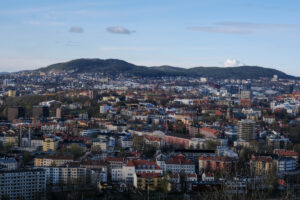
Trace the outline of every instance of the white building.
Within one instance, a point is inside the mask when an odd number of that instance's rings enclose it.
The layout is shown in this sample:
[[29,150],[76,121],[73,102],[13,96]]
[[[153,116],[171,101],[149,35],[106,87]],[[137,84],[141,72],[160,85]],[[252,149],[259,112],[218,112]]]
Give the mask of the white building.
[[3,168],[5,169],[3,170],[14,170],[18,168],[18,164],[15,158],[11,158],[3,157],[5,158],[0,158],[0,169]]
[[55,185],[62,184],[66,185],[71,184],[87,184],[90,179],[91,170],[83,167],[71,167],[65,166],[67,167],[42,167],[46,172],[46,178],[47,184]]
[[136,174],[139,173],[157,173],[162,174],[163,172],[163,171],[154,161],[140,160],[132,160],[128,162],[127,163],[124,167],[123,165],[123,180],[127,183],[131,184],[136,185],[137,178]]
[[235,158],[238,158],[238,154],[235,152],[231,150],[226,146],[218,146],[217,149],[217,155],[220,156]]
[[111,180],[117,182],[121,182],[123,179],[123,168],[112,168],[111,171]]
[[187,160],[185,156],[183,154],[179,154],[166,161],[166,171],[168,171],[174,173],[179,173],[183,172],[187,174],[190,174],[195,173],[195,165],[191,160]]
[[131,148],[133,146],[133,142],[132,138],[123,138],[125,139],[121,139],[121,147],[124,148]]
[[278,173],[279,173],[295,170],[297,167],[297,162],[294,158],[290,157],[282,157],[277,160],[277,167]]

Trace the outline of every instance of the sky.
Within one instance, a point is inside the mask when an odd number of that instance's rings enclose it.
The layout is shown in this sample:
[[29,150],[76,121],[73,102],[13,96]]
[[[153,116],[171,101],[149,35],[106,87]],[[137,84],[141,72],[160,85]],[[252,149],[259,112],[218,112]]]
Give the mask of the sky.
[[114,58],[121,59],[134,64],[149,66],[169,65],[188,68],[199,66],[213,66],[226,67],[246,65],[254,65],[278,69],[292,75],[300,76],[300,0],[153,0],[149,1],[135,0],[14,0],[0,0],[0,71],[10,72],[28,69],[34,69],[58,62],[63,62],[79,58]]

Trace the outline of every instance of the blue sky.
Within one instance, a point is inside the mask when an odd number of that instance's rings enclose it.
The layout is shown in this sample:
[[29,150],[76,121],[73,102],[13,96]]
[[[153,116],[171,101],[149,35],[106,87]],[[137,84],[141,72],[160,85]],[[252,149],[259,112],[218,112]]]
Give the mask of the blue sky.
[[125,60],[136,64],[149,66],[170,65],[183,67],[212,66],[256,65],[278,69],[287,73],[300,76],[300,61],[299,57],[300,49],[300,0],[153,0],[149,1],[135,0],[44,0],[0,0],[0,71],[15,71],[25,69],[32,69],[58,62],[66,61],[77,58],[116,58]]

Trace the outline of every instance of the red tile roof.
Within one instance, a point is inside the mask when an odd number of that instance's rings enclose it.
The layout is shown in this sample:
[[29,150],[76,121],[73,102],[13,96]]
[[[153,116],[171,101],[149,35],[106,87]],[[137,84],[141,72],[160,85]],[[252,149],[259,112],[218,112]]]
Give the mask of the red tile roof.
[[236,161],[236,159],[230,157],[222,156],[200,156],[199,159],[200,160],[214,161],[231,162]]
[[179,154],[166,161],[166,164],[170,164],[183,165],[194,165],[194,163],[190,160],[186,159],[184,155],[183,154]]
[[294,151],[284,150],[277,149],[273,151],[275,152],[274,153],[280,156],[285,156],[285,157],[289,156],[293,157],[291,156],[298,156],[298,153]]
[[153,169],[153,165],[155,170],[159,170],[161,169],[154,161],[140,160],[132,160],[128,162],[127,162],[126,166],[136,167],[134,168],[139,169]]
[[201,133],[202,131],[210,133],[214,135],[217,135],[218,131],[217,130],[205,127],[201,128],[200,131]]
[[197,177],[197,174],[193,173],[192,174],[188,174],[188,177],[195,178]]
[[251,161],[255,161],[268,162],[272,162],[272,158],[268,156],[252,156]]
[[145,139],[147,139],[149,141],[156,141],[160,142],[162,139],[159,137],[147,135],[145,135]]
[[108,162],[122,162],[125,160],[122,158],[115,158],[111,157],[107,157],[104,159]]
[[141,178],[156,178],[161,177],[161,174],[159,173],[138,173],[137,176]]

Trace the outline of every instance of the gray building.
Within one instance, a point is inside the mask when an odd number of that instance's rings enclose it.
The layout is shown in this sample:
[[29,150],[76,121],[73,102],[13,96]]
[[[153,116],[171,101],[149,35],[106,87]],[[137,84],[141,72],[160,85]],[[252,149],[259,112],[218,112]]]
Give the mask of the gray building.
[[44,169],[20,169],[22,170],[0,171],[0,199],[4,198],[11,199],[37,200],[41,200],[45,199],[46,183],[46,175]]
[[238,139],[241,140],[248,142],[250,142],[255,139],[255,122],[253,120],[245,119],[247,120],[242,120],[238,122]]

